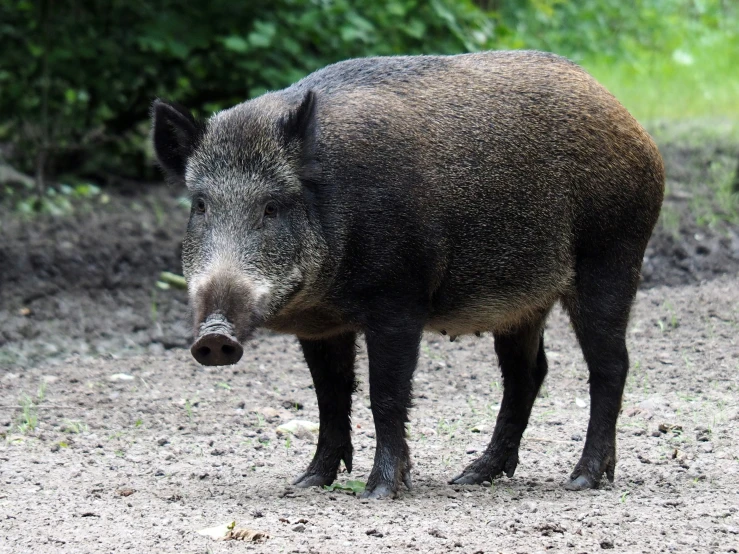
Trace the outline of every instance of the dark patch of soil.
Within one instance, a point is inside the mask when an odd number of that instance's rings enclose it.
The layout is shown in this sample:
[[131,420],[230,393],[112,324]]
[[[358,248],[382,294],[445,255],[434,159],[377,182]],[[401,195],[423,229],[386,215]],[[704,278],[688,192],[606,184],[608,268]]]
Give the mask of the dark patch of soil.
[[739,215],[739,196],[730,197],[721,189],[730,189],[732,180],[739,175],[734,175],[739,155],[739,146],[721,136],[712,136],[703,129],[678,129],[671,131],[681,136],[670,138],[670,127],[654,129],[658,136],[666,135],[659,145],[665,164],[667,183],[661,218],[646,251],[642,273],[644,286],[693,284],[725,274],[739,273],[739,227],[728,222]]
[[717,229],[700,226],[685,216],[677,232],[672,233],[659,226],[652,237],[646,251],[642,271],[642,289],[664,284],[670,286],[693,284],[712,279],[722,275],[739,273],[739,233],[737,228],[727,225],[722,225]]
[[149,350],[155,352],[188,344],[190,330],[187,318],[186,293],[179,290],[160,290],[155,284],[161,271],[181,272],[180,247],[189,211],[182,206],[179,191],[163,186],[156,186],[132,195],[111,194],[109,203],[87,202],[79,206],[73,215],[62,217],[45,216],[29,220],[7,212],[0,214],[3,239],[0,248],[0,367],[32,364],[42,359],[64,356],[71,353],[88,354]]

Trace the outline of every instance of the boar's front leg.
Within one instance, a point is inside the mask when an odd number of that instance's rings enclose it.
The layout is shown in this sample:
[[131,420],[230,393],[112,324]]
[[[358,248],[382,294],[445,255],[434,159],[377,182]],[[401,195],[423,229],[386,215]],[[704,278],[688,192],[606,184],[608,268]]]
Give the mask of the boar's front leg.
[[491,480],[504,472],[509,478],[513,476],[519,459],[518,452],[521,439],[527,425],[533,404],[541,384],[547,374],[547,362],[544,350],[542,331],[544,318],[527,324],[511,333],[495,333],[495,348],[499,361],[503,378],[504,390],[503,397],[492,439],[483,455],[472,463],[459,475],[450,481],[451,484],[477,484]]
[[392,326],[388,325],[366,331],[369,367],[370,398],[376,434],[376,448],[373,468],[369,476],[363,498],[377,498],[395,496],[402,482],[410,489],[411,485],[410,472],[411,465],[408,446],[405,437],[405,424],[408,420],[408,411],[411,401],[413,373],[417,364],[418,352],[423,326],[412,321],[405,321]]
[[318,401],[320,426],[317,449],[313,459],[305,472],[292,482],[299,487],[321,486],[331,484],[335,479],[342,459],[348,472],[352,470],[351,424],[350,419],[352,395],[356,387],[354,370],[356,347],[356,336],[353,332],[324,340],[300,340],[306,362],[310,369]]

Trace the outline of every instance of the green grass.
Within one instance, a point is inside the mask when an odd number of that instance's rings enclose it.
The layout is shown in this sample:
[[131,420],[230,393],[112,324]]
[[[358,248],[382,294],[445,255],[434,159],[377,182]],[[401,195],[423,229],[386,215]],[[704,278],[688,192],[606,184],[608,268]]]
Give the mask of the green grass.
[[34,431],[38,425],[38,417],[35,403],[33,399],[24,393],[20,398],[21,414],[17,426],[18,431],[23,434]]
[[192,404],[190,400],[191,399],[185,399],[185,403],[184,406],[187,417],[189,422],[192,423],[193,421],[193,417]]
[[597,58],[583,60],[582,65],[615,95],[641,123],[665,119],[718,118],[739,121],[739,34],[728,31],[717,32],[702,35],[694,44],[686,44],[670,53],[643,51],[626,60],[614,62]]
[[38,417],[37,406],[45,399],[47,386],[46,382],[41,382],[37,390],[35,397],[30,396],[26,393],[22,393],[19,399],[19,403],[21,407],[21,413],[18,419],[16,426],[17,431],[22,434],[30,433],[36,430],[38,426]]
[[83,422],[75,420],[64,420],[64,422],[61,431],[65,433],[78,434],[84,433],[89,430],[88,426]]

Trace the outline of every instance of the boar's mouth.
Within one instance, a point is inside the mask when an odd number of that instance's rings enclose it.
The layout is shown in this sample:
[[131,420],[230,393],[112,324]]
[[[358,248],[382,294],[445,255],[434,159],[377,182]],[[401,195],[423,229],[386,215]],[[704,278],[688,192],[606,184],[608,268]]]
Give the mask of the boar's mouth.
[[223,314],[216,313],[211,315],[200,325],[199,336],[191,348],[191,353],[196,360],[203,365],[214,366],[232,365],[238,362],[243,354],[243,348],[236,337],[234,326]]

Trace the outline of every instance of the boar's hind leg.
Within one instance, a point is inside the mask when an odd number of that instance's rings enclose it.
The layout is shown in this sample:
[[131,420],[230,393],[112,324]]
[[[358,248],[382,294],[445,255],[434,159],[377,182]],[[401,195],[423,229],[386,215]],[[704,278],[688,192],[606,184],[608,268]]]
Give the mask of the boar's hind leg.
[[633,264],[625,263],[623,254],[612,259],[602,255],[598,258],[586,257],[577,260],[574,293],[562,299],[569,314],[589,370],[590,394],[590,418],[583,453],[569,480],[564,486],[567,490],[581,490],[596,487],[603,473],[613,482],[616,458],[616,426],[629,364],[625,338],[630,309],[637,287],[641,254],[632,256]]
[[367,330],[366,335],[369,363],[370,398],[376,433],[376,448],[373,468],[368,478],[363,498],[378,498],[396,495],[402,481],[409,489],[411,487],[410,472],[411,465],[408,446],[405,437],[405,424],[408,420],[408,411],[411,402],[412,384],[412,376],[416,366],[423,325],[408,322],[389,328]]
[[351,409],[351,396],[356,387],[354,369],[356,346],[354,332],[325,340],[300,340],[313,380],[319,407],[320,428],[317,449],[313,459],[305,472],[292,482],[299,487],[321,486],[331,484],[335,479],[342,459],[348,472],[352,470],[352,454],[350,413]]
[[541,384],[547,373],[547,364],[542,336],[545,315],[533,322],[529,322],[523,327],[505,334],[495,334],[495,349],[498,356],[504,383],[504,393],[493,436],[484,454],[472,463],[459,475],[450,481],[450,484],[478,484],[484,481],[490,481],[504,472],[510,478],[514,474],[518,461],[518,451],[522,435],[527,425],[533,404]]

